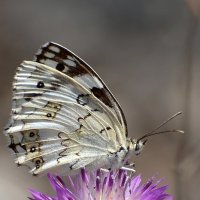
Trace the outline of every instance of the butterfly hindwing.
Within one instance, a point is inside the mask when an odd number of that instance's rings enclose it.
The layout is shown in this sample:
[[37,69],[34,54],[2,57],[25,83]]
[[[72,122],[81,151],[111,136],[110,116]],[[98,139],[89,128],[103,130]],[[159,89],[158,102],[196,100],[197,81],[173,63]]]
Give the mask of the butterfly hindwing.
[[97,165],[97,160],[101,158],[102,161],[107,156],[108,152],[115,152],[119,145],[123,145],[123,137],[124,131],[121,126],[121,123],[115,113],[109,106],[105,105],[101,98],[96,95],[84,85],[72,77],[49,66],[36,62],[26,61],[18,68],[13,85],[13,106],[11,119],[6,129],[6,133],[10,139],[10,143],[9,147],[13,150],[17,157],[16,162],[20,165],[28,165],[33,174],[38,174],[46,170],[50,170],[65,165],[65,171],[78,170],[79,168],[91,165]]

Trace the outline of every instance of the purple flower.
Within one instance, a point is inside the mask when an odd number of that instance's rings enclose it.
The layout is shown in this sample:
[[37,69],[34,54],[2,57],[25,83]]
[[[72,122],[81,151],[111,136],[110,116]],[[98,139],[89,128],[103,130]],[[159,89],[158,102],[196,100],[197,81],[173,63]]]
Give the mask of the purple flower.
[[140,175],[133,177],[127,175],[126,171],[120,170],[113,172],[107,173],[99,170],[94,173],[88,173],[83,169],[80,174],[75,176],[74,178],[68,177],[70,183],[68,188],[67,186],[61,177],[49,174],[49,180],[56,193],[56,197],[49,197],[49,196],[33,190],[30,190],[32,194],[31,200],[171,200],[173,199],[171,195],[165,193],[167,186],[158,187],[160,180],[156,181],[154,177],[149,180],[146,184],[142,184]]

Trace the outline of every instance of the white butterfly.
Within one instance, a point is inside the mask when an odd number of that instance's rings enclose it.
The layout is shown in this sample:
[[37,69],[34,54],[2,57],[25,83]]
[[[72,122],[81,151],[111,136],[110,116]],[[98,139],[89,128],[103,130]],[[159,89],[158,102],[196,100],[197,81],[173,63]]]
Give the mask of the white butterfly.
[[35,175],[45,172],[54,171],[61,173],[69,172],[77,172],[84,167],[91,170],[99,168],[112,169],[123,167],[132,153],[138,154],[142,149],[145,142],[144,138],[137,140],[127,138],[127,127],[124,115],[119,105],[104,83],[94,71],[82,60],[69,50],[53,42],[49,42],[41,47],[37,53],[33,61],[24,61],[18,68],[14,79],[13,88],[13,97],[12,114],[9,125],[5,130],[7,136],[9,137],[10,143],[9,147],[13,150],[16,156],[16,163],[19,165],[26,165],[31,169],[31,173]]

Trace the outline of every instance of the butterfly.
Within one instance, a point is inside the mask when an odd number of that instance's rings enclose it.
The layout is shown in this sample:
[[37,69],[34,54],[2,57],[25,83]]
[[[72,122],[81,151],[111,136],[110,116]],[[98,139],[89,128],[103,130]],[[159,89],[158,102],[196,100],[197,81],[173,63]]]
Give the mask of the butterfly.
[[16,157],[16,162],[19,166],[24,165],[30,167],[30,172],[34,175],[50,172],[65,173],[76,173],[83,168],[90,170],[101,168],[111,170],[124,167],[132,154],[139,154],[147,140],[143,140],[147,135],[137,140],[128,137],[128,133],[126,120],[121,108],[116,100],[105,84],[90,66],[72,52],[64,47],[53,42],[48,42],[41,47],[35,55],[33,61],[24,61],[17,69],[13,84],[12,113],[8,125],[5,129],[5,133],[8,137],[9,141],[9,145]]

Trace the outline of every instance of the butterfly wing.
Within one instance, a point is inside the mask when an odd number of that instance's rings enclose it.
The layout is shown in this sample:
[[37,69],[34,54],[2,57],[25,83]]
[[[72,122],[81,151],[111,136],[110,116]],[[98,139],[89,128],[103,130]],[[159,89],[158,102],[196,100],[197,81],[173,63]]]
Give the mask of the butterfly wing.
[[[62,72],[47,63],[41,64],[37,62],[26,61],[18,68],[13,86],[14,91],[13,98],[13,105],[11,121],[6,131],[11,141],[9,146],[15,153],[17,157],[16,162],[20,165],[25,165],[29,166],[33,174],[38,174],[47,170],[51,170],[60,166],[59,170],[64,165],[65,171],[76,170],[89,165],[95,165],[98,159],[102,160],[110,153],[114,152],[121,146],[125,145],[124,130],[118,114],[113,107],[109,107],[99,96],[95,95],[89,87],[89,83],[85,84],[86,80],[82,82],[79,75],[79,79]],[[115,103],[109,95],[104,98],[108,98],[110,103]],[[97,84],[103,84],[102,82],[96,81],[96,88],[100,88]],[[41,54],[48,55],[44,54],[41,50]]]

